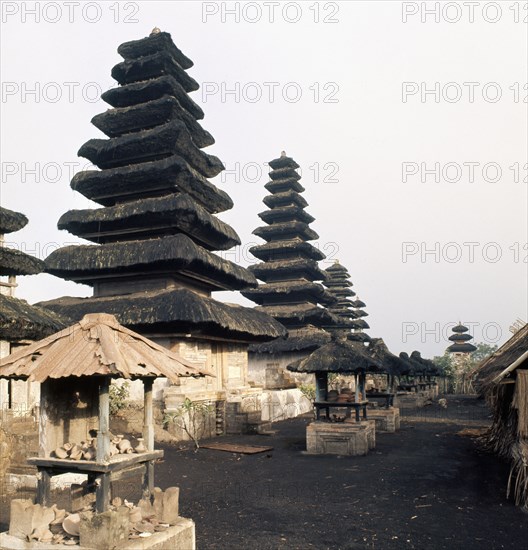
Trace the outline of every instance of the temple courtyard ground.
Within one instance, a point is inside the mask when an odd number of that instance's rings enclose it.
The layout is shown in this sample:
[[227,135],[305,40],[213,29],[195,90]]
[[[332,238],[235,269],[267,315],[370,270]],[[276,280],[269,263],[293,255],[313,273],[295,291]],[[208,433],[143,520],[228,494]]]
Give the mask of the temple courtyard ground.
[[[156,468],[156,483],[161,487],[180,486],[180,515],[195,520],[198,549],[230,550],[255,549],[478,549],[525,548],[528,537],[528,515],[505,498],[509,467],[501,460],[480,450],[475,437],[489,422],[489,413],[484,403],[471,397],[448,396],[448,405],[446,410],[435,404],[421,409],[403,411],[401,430],[394,434],[377,434],[376,449],[364,457],[310,456],[304,454],[306,425],[311,421],[309,416],[274,424],[274,436],[228,436],[220,441],[250,445],[272,446],[274,450],[260,454],[248,455],[204,449],[194,452],[190,445],[162,445],[166,457]],[[137,484],[129,483],[119,488],[121,494],[131,499],[137,498]],[[5,528],[5,502],[0,514]]]

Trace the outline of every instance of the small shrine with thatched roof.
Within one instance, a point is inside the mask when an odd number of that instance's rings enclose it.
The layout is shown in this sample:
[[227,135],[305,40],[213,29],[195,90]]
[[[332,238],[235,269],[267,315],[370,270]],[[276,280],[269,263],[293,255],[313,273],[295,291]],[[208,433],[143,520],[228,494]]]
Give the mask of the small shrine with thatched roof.
[[148,37],[122,44],[117,50],[124,60],[113,67],[112,75],[120,85],[105,92],[101,98],[113,107],[91,120],[109,139],[90,139],[78,151],[100,169],[79,172],[72,178],[71,188],[102,206],[92,210],[74,210],[64,213],[57,226],[93,243],[60,248],[46,258],[46,270],[53,275],[93,287],[93,298],[64,297],[44,303],[47,308],[77,321],[87,313],[106,312],[115,315],[120,323],[157,341],[186,359],[199,363],[217,377],[195,381],[177,381],[168,387],[166,380],[155,387],[156,400],[163,400],[167,411],[176,410],[186,398],[216,403],[211,435],[225,432],[225,403],[248,396],[253,404],[258,402],[258,391],[250,387],[248,379],[247,350],[248,343],[265,341],[285,335],[285,327],[264,313],[240,306],[218,302],[211,297],[211,292],[239,290],[258,286],[255,277],[246,269],[213,253],[228,250],[241,242],[235,230],[216,216],[234,206],[229,196],[208,181],[225,170],[222,161],[202,150],[214,143],[213,136],[200,125],[204,112],[189,96],[200,87],[187,72],[194,64],[173,42],[169,33],[157,30]]
[[302,195],[305,189],[300,182],[301,177],[297,171],[300,166],[283,152],[279,158],[270,161],[270,181],[264,186],[270,194],[263,199],[268,209],[258,215],[266,225],[256,228],[253,233],[267,242],[253,247],[249,250],[260,261],[249,268],[256,277],[265,282],[256,288],[243,291],[243,295],[258,304],[256,310],[272,316],[288,329],[288,335],[263,344],[251,344],[250,349],[250,370],[252,378],[270,388],[280,388],[289,384],[284,376],[284,369],[288,363],[305,356],[322,345],[330,342],[331,336],[323,327],[338,321],[325,306],[336,300],[319,282],[327,278],[317,263],[326,256],[310,242],[318,238],[317,233],[309,226],[315,219],[304,210],[308,204]]
[[[48,542],[61,542],[50,537],[49,524],[56,519],[56,514],[42,514],[51,504],[50,481],[53,476],[73,472],[88,475],[86,493],[95,492],[94,510],[87,514],[67,516],[62,524],[66,535],[80,535],[81,547],[110,548],[127,540],[132,523],[147,520],[154,507],[154,462],[163,456],[163,451],[154,449],[153,403],[152,388],[154,379],[162,376],[174,381],[182,377],[203,377],[211,374],[185,361],[169,350],[118,324],[114,316],[107,314],[88,314],[72,326],[17,351],[0,361],[0,378],[30,380],[41,384],[39,442],[39,456],[27,460],[39,471],[36,505],[14,500],[11,510],[10,535]],[[109,391],[110,381],[115,378],[136,379],[144,383],[144,423],[142,436],[134,444],[118,435],[117,440],[110,434],[110,406]],[[112,494],[113,482],[141,472],[143,499],[135,509],[120,510]],[[179,522],[176,489],[170,500],[172,509],[163,510],[166,522],[173,525]],[[191,530],[194,541],[194,525],[187,520],[185,530]],[[180,532],[181,526],[173,528],[171,537]],[[105,541],[104,546],[94,545],[96,540]],[[93,514],[108,514],[98,520]],[[19,547],[6,545],[2,548]]]
[[[28,221],[26,215],[0,207],[0,358],[5,357],[21,346],[25,346],[34,341],[44,337],[65,327],[65,322],[57,315],[42,308],[30,305],[25,301],[15,297],[15,290],[17,286],[16,277],[41,273],[45,267],[44,262],[19,250],[6,246],[4,235],[18,231],[27,225]],[[11,409],[16,405],[20,413],[24,410],[29,411],[39,401],[38,385],[27,382],[8,380],[0,380],[0,408],[5,409]]]

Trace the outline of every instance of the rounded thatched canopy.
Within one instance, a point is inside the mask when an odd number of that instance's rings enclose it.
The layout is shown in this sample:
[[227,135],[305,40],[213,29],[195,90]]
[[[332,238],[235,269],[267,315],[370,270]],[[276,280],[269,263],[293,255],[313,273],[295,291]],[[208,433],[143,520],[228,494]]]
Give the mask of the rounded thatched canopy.
[[363,345],[340,340],[332,342],[321,347],[308,356],[293,363],[287,366],[288,370],[295,372],[311,373],[318,372],[353,373],[360,371],[381,372],[383,367],[380,361],[376,358],[370,355],[367,350]]
[[0,360],[0,378],[14,378],[42,382],[49,378],[63,378],[73,376],[105,376],[129,378],[165,377],[175,381],[182,376],[203,376],[211,374],[188,363],[169,350],[120,325],[113,315],[97,313],[85,315],[82,320],[74,325],[22,349]]
[[390,352],[382,338],[372,338],[367,348],[371,355],[380,361],[383,367],[383,371],[394,376],[399,376],[408,370],[408,365],[404,360]]
[[28,221],[27,217],[24,214],[0,207],[0,234],[4,234],[13,232],[18,231],[27,225]]

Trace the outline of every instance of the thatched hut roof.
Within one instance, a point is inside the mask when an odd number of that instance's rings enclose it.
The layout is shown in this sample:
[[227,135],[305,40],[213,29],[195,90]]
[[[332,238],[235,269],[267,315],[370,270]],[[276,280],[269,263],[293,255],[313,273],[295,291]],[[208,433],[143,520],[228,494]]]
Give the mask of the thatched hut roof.
[[240,243],[237,233],[227,224],[211,214],[197,203],[188,195],[184,193],[159,197],[145,198],[95,210],[70,210],[59,219],[58,228],[67,230],[73,234],[94,242],[103,243],[134,239],[149,238],[183,232],[208,250],[227,250]]
[[383,366],[384,371],[394,376],[399,376],[406,372],[408,365],[404,360],[390,352],[382,338],[372,338],[367,348],[370,354],[377,358]]
[[420,351],[415,350],[411,353],[410,358],[423,366],[423,371],[421,372],[425,375],[435,376],[442,373],[441,369],[432,361],[428,359],[422,357]]
[[5,234],[14,232],[18,231],[27,225],[28,221],[27,217],[23,214],[15,211],[10,210],[6,208],[0,207],[0,234]]
[[204,376],[210,373],[185,361],[169,350],[120,325],[112,315],[98,313],[86,316],[74,325],[15,352],[0,360],[0,378],[14,378],[42,382],[50,378],[54,379],[75,376],[107,376],[129,378],[157,377],[162,376],[174,381],[183,376]]
[[309,326],[301,329],[295,329],[288,331],[288,335],[285,337],[278,338],[268,342],[257,344],[251,344],[248,349],[249,353],[262,354],[268,353],[271,354],[278,354],[290,352],[305,351],[312,351],[332,341],[331,334],[314,326]]
[[181,157],[172,156],[168,158],[100,171],[96,170],[79,171],[72,179],[71,184],[72,189],[79,192],[86,197],[104,206],[111,206],[118,202],[144,197],[160,196],[176,192],[187,193],[203,207],[211,213],[219,213],[230,209],[234,206],[231,198],[223,191],[219,189],[194,169]]
[[191,335],[198,337],[212,336],[221,339],[249,342],[264,341],[286,335],[286,329],[276,320],[254,309],[231,304],[222,303],[187,289],[179,288],[130,294],[118,296],[86,298],[66,297],[38,304],[73,320],[78,320],[88,313],[94,313],[102,311],[115,315],[120,323],[134,330],[147,334],[160,333]]
[[346,341],[334,341],[319,348],[306,357],[295,362],[287,366],[288,370],[295,372],[311,373],[318,372],[352,373],[360,371],[380,372],[383,368],[382,363],[376,358],[370,355],[363,345]]
[[0,327],[1,339],[11,342],[16,342],[24,340],[37,340],[42,338],[62,329],[67,326],[67,322],[58,315],[41,307],[33,306],[23,300],[0,294]]
[[13,249],[0,245],[0,275],[4,276],[19,275],[31,275],[40,273],[44,270],[45,266],[43,261],[18,250]]
[[420,363],[411,358],[406,352],[400,352],[399,357],[408,367],[400,373],[406,375],[417,375],[422,374],[424,370],[424,366]]
[[61,248],[51,253],[45,260],[47,272],[68,280],[81,281],[87,284],[92,284],[96,281],[109,275],[138,273],[139,272],[179,272],[186,276],[199,279],[214,288],[225,290],[235,290],[257,285],[257,281],[249,271],[208,251],[183,234],[178,234],[154,239],[121,242],[98,245],[74,245]]

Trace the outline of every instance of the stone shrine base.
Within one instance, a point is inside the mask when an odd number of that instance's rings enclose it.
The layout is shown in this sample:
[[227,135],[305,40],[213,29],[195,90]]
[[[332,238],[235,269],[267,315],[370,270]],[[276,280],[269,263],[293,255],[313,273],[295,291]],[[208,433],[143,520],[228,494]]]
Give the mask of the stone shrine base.
[[369,450],[375,448],[375,421],[373,420],[358,422],[348,420],[344,422],[334,422],[316,421],[308,425],[306,430],[307,450],[307,454],[331,454],[351,456],[360,456],[367,455]]
[[[171,549],[186,550],[195,550],[196,546],[195,535],[195,525],[193,521],[189,519],[181,518],[175,525],[168,528],[164,531],[158,532],[149,537],[130,540],[118,548],[121,550],[167,550]],[[59,544],[55,544],[35,542],[28,542],[13,536],[8,535],[8,532],[0,533],[0,548],[3,550],[68,550],[89,550],[87,547],[78,545],[74,546]]]
[[393,433],[400,429],[400,412],[398,408],[394,407],[390,407],[389,409],[383,408],[368,409],[368,418],[375,421],[376,432]]
[[431,398],[429,392],[398,392],[397,397],[397,405],[401,408],[420,408],[424,406]]

